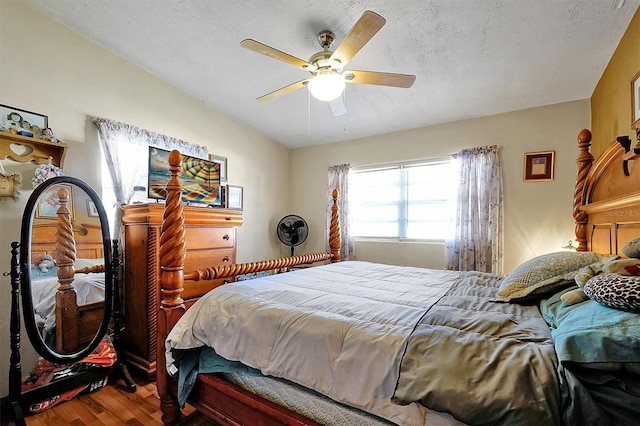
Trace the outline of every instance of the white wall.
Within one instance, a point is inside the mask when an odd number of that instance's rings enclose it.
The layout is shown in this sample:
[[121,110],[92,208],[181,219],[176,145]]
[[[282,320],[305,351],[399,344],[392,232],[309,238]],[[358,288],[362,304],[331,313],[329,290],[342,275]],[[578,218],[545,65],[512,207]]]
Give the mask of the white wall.
[[[99,155],[95,126],[88,121],[90,116],[105,117],[209,147],[210,152],[227,157],[229,184],[244,186],[244,224],[238,233],[238,257],[240,261],[251,261],[278,256],[280,245],[273,234],[274,223],[287,212],[289,197],[289,150],[277,143],[236,122],[118,57],[19,2],[11,0],[1,0],[0,5],[0,103],[46,115],[57,137],[69,145],[64,167],[65,173],[82,179],[100,192],[100,168],[96,166]],[[2,160],[8,172],[22,171],[25,183],[18,203],[0,203],[0,239],[4,248],[0,249],[0,271],[9,271],[10,242],[18,240],[21,214],[32,189],[31,182],[35,165],[19,165],[8,160]],[[8,393],[6,376],[9,366],[9,306],[10,278],[1,275],[0,280],[0,388],[0,397]],[[35,357],[26,338],[23,334],[23,368],[28,371],[34,363]]]
[[[355,166],[450,155],[464,148],[497,144],[502,148],[505,210],[505,256],[504,271],[508,272],[527,259],[543,253],[557,251],[573,237],[574,224],[572,216],[574,184],[576,175],[577,137],[580,130],[589,127],[590,119],[589,100],[576,101],[425,128],[416,129],[346,142],[298,149],[294,150],[291,159],[291,171],[293,212],[306,218],[310,225],[310,235],[314,237],[305,247],[305,251],[311,252],[323,249],[324,243],[321,237],[325,227],[324,209],[328,166],[349,162]],[[356,249],[358,259],[395,264],[439,268],[444,266],[444,243],[392,242],[374,242],[357,242]],[[523,182],[524,152],[556,150],[555,180],[551,182]]]

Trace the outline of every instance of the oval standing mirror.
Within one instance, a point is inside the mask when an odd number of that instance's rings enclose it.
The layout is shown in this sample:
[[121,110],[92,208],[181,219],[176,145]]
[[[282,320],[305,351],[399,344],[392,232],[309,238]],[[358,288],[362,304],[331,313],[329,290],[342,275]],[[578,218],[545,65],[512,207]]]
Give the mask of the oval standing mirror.
[[84,182],[76,178],[65,176],[50,178],[35,188],[27,203],[22,220],[20,255],[20,281],[25,328],[35,350],[48,361],[59,363],[70,363],[78,361],[91,353],[97,346],[105,334],[111,317],[113,285],[111,262],[111,245],[108,222],[104,208],[96,192]]

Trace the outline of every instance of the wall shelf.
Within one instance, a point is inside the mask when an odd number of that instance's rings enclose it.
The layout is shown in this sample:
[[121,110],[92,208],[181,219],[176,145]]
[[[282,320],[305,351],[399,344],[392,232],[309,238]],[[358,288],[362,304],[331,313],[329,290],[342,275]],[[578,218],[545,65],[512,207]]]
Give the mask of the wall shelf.
[[56,143],[25,136],[17,135],[5,132],[0,132],[0,159],[8,159],[22,163],[31,162],[38,164],[46,164],[50,163],[60,168],[63,168],[63,163],[66,151],[67,145],[63,143]]

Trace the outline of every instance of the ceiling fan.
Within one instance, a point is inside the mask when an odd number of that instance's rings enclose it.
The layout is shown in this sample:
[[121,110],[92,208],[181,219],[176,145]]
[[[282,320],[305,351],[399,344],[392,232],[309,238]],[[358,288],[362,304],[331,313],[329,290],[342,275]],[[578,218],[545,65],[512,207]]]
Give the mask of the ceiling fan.
[[366,10],[334,52],[330,50],[335,38],[334,34],[328,30],[321,31],[317,37],[319,43],[323,50],[314,54],[308,62],[249,38],[244,40],[239,44],[246,48],[298,67],[310,73],[312,77],[290,84],[256,99],[260,102],[266,102],[307,86],[312,96],[319,100],[328,102],[335,116],[346,113],[341,96],[345,89],[346,83],[378,85],[405,88],[411,87],[416,79],[415,75],[357,70],[344,70],[345,66],[376,33],[383,27],[386,21],[383,17],[371,11]]

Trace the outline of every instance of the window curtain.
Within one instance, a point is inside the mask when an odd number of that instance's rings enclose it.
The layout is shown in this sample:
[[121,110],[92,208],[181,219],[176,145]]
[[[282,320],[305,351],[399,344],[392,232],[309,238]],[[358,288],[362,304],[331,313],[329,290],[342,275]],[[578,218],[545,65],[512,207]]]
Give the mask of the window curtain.
[[[121,216],[121,211],[120,207],[129,203],[134,194],[134,186],[142,181],[147,172],[146,161],[141,160],[148,158],[148,147],[153,146],[167,150],[177,149],[184,154],[199,158],[206,158],[208,151],[206,147],[189,143],[178,139],[141,129],[131,125],[102,118],[92,118],[92,122],[97,126],[99,141],[111,178],[117,202],[116,211],[116,217],[114,221],[114,235],[119,235]],[[131,163],[134,158],[135,164]]]
[[349,205],[348,201],[349,187],[349,175],[351,168],[351,164],[342,164],[329,167],[328,176],[327,201],[327,230],[325,239],[326,243],[326,249],[329,250],[329,241],[328,234],[331,218],[331,208],[333,204],[333,200],[332,193],[334,189],[338,190],[338,213],[341,231],[341,261],[356,260],[355,247],[355,242],[349,231]]
[[463,150],[454,155],[459,165],[459,185],[457,201],[456,230],[455,239],[446,242],[446,268],[452,270],[473,270],[484,272],[502,273],[503,265],[503,190],[502,173],[498,145]]

